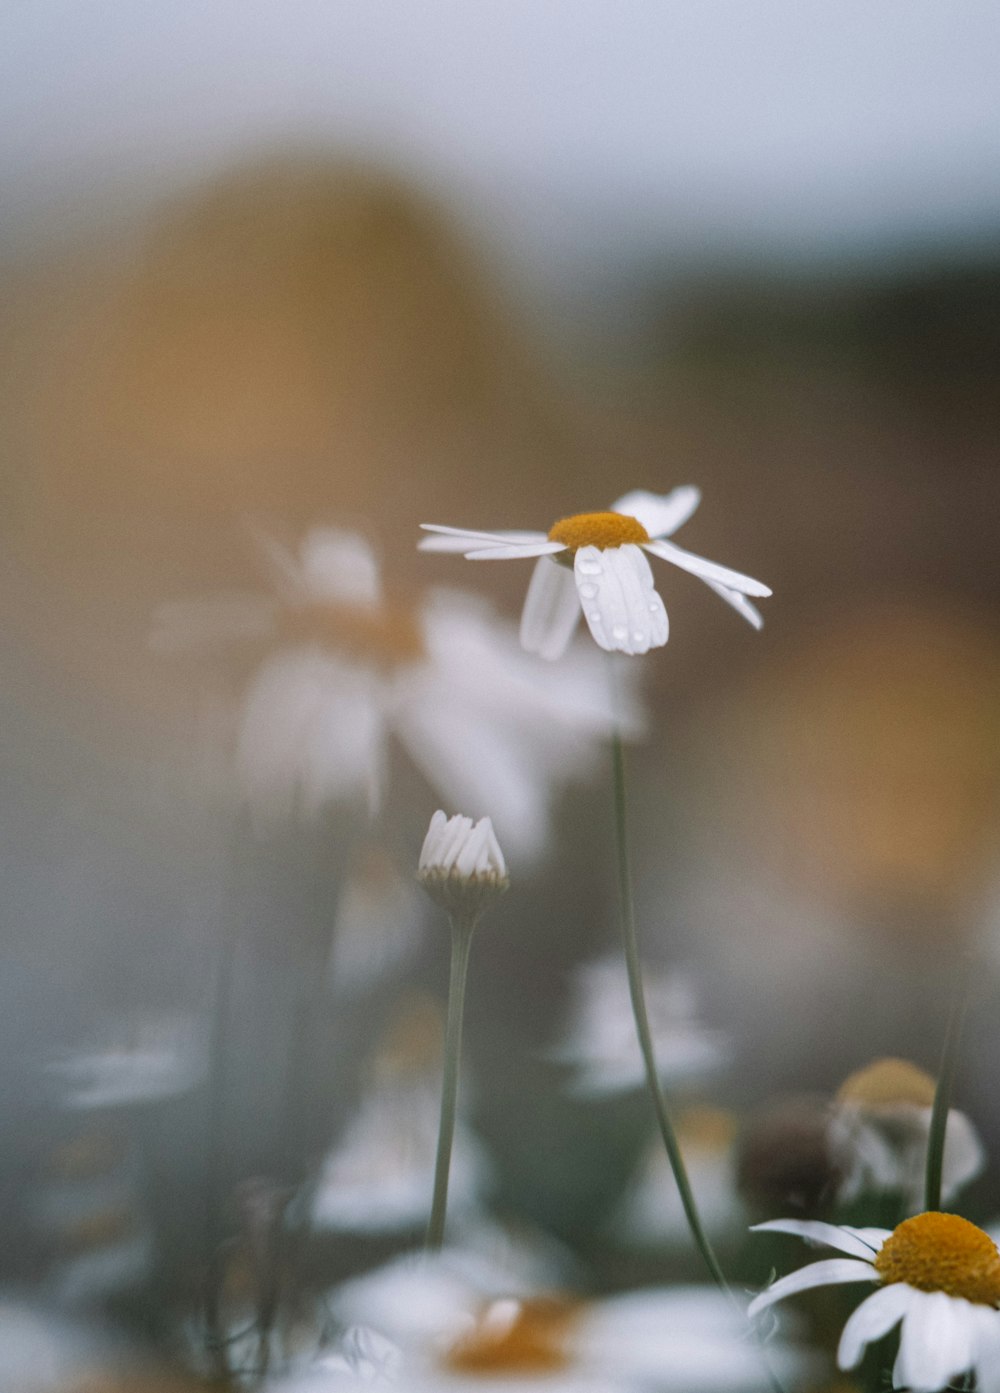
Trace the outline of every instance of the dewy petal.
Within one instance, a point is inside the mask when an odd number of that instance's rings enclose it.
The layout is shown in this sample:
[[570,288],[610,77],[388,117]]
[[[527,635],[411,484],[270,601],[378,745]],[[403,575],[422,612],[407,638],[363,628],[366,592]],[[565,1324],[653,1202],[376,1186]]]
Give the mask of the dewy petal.
[[607,651],[619,651],[632,655],[643,654],[666,643],[668,635],[667,614],[656,591],[649,563],[638,546],[628,544],[601,550],[592,546],[578,548],[573,565],[576,585],[585,619],[597,644]]
[[903,1316],[909,1308],[912,1289],[902,1283],[893,1283],[880,1289],[865,1299],[846,1321],[837,1352],[838,1366],[843,1370],[853,1369],[861,1361],[867,1344],[882,1338]]
[[580,607],[574,574],[566,567],[542,557],[536,562],[523,607],[520,628],[520,642],[525,649],[549,660],[555,660],[562,656],[568,646],[580,617]]
[[[868,1242],[860,1236],[860,1231],[811,1220],[777,1219],[750,1226],[753,1232],[779,1232],[801,1237],[811,1242],[835,1248],[854,1257],[864,1258],[870,1262],[884,1239],[878,1242]],[[887,1238],[890,1231],[876,1230]]]
[[937,1393],[957,1375],[969,1369],[972,1364],[974,1321],[970,1314],[970,1303],[942,1292],[920,1292],[910,1288],[910,1304],[903,1322],[898,1356],[893,1380],[906,1386],[913,1393]]
[[640,522],[652,538],[663,538],[671,535],[691,517],[700,504],[701,494],[698,488],[689,485],[676,488],[666,495],[657,495],[647,490],[633,490],[624,495],[611,505],[610,511],[633,517]]
[[758,631],[762,629],[764,620],[758,609],[741,593],[710,579],[704,578],[705,582],[721,599],[732,607]]
[[713,580],[726,587],[743,594],[761,597],[771,596],[772,592],[768,586],[748,576],[684,550],[673,543],[662,539],[655,539],[643,544],[646,550],[706,581]]
[[852,1258],[833,1258],[810,1264],[776,1281],[749,1304],[747,1315],[751,1318],[773,1303],[784,1298],[815,1287],[840,1283],[867,1281],[878,1282],[878,1276],[871,1264]]

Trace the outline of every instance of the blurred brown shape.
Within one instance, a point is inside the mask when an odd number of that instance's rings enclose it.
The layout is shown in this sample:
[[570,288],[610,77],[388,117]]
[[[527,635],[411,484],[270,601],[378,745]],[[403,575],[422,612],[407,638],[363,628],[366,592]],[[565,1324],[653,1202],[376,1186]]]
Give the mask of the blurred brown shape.
[[822,1099],[808,1095],[779,1098],[763,1106],[748,1119],[737,1142],[736,1179],[738,1190],[752,1212],[769,1218],[781,1215],[813,1216],[822,1212],[832,1195],[839,1177],[831,1162],[827,1140],[828,1109]]

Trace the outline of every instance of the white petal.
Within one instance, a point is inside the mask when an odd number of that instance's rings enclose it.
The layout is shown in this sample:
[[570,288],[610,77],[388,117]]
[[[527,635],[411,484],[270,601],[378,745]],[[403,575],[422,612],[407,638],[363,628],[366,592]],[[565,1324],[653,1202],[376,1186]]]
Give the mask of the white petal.
[[648,551],[704,580],[713,580],[728,588],[744,594],[763,597],[773,594],[769,587],[750,577],[691,553],[668,541],[655,539],[643,545]]
[[972,1340],[975,1327],[968,1302],[941,1292],[918,1292],[910,1288],[911,1298],[903,1324],[899,1352],[893,1378],[915,1393],[937,1393],[956,1376],[970,1368],[972,1360]]
[[640,522],[652,538],[661,538],[671,535],[693,515],[702,500],[700,490],[693,486],[681,486],[664,495],[658,495],[645,490],[634,490],[624,495],[611,505],[610,511],[633,517]]
[[[802,1237],[810,1242],[835,1248],[852,1256],[871,1260],[880,1243],[875,1246],[858,1236],[859,1232],[819,1221],[786,1219],[777,1219],[751,1226],[752,1232],[780,1232]],[[890,1231],[884,1231],[886,1238]]]
[[653,576],[647,560],[638,546],[627,544],[602,550],[592,546],[579,548],[575,556],[574,571],[577,591],[590,632],[599,646],[607,651],[619,651],[632,655],[642,654],[667,642],[668,623],[665,609],[654,588]]
[[534,568],[523,607],[520,628],[520,642],[526,650],[551,660],[561,657],[568,645],[579,620],[580,608],[574,574],[565,566],[540,558]]
[[536,531],[518,531],[504,530],[497,532],[486,532],[432,524],[420,524],[421,529],[434,535],[422,539],[418,544],[420,550],[462,552],[472,547],[489,545],[502,546],[510,544],[547,541],[547,534]]
[[307,533],[300,546],[300,556],[302,579],[308,595],[313,598],[333,600],[345,604],[374,606],[382,599],[378,563],[372,548],[360,534],[317,526]]
[[710,579],[703,578],[708,585],[721,599],[732,607],[758,631],[762,629],[764,620],[758,609],[741,593]]
[[480,560],[518,559],[550,555],[567,550],[564,544],[545,540],[528,541],[468,550],[465,554],[467,559]]
[[902,1317],[909,1307],[911,1288],[901,1283],[894,1283],[882,1288],[865,1299],[850,1316],[844,1327],[837,1353],[838,1366],[843,1370],[853,1369],[859,1363],[868,1344],[882,1338]]
[[943,1159],[942,1188],[942,1200],[947,1201],[959,1190],[981,1173],[987,1163],[985,1150],[971,1121],[963,1112],[953,1109],[949,1111]]
[[848,1232],[856,1236],[871,1247],[873,1252],[877,1252],[891,1235],[893,1230],[876,1227],[856,1227],[844,1225],[843,1228]]
[[850,1258],[832,1258],[808,1265],[776,1281],[750,1303],[747,1313],[750,1318],[776,1301],[805,1290],[820,1286],[841,1283],[879,1280],[872,1264]]
[[1000,1393],[1000,1311],[983,1305],[975,1305],[972,1310],[973,1342],[973,1366],[977,1375],[977,1393]]

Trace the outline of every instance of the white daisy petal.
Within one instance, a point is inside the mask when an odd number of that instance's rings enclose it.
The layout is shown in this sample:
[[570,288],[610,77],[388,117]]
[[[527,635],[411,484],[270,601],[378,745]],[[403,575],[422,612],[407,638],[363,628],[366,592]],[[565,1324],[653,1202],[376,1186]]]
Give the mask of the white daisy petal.
[[732,607],[758,631],[763,627],[763,618],[759,611],[743,594],[717,582],[703,577],[707,585],[726,603]]
[[866,1259],[870,1262],[876,1249],[871,1243],[861,1238],[858,1231],[851,1231],[844,1228],[819,1221],[786,1219],[776,1219],[751,1226],[751,1232],[781,1232],[801,1237],[810,1242],[835,1248],[852,1256]]
[[878,1227],[856,1227],[844,1225],[845,1231],[857,1237],[871,1248],[873,1252],[877,1252],[891,1235],[892,1231]]
[[640,522],[652,538],[661,538],[671,535],[690,518],[699,506],[701,499],[700,490],[693,486],[681,486],[664,495],[657,495],[647,490],[633,490],[624,495],[611,505],[610,511],[633,517]]
[[957,1375],[969,1369],[972,1362],[972,1341],[974,1323],[969,1314],[970,1303],[942,1292],[919,1292],[910,1287],[910,1300],[902,1328],[899,1352],[894,1377],[914,1393],[937,1393]]
[[971,1317],[974,1365],[977,1375],[977,1393],[1000,1393],[1000,1312],[993,1308],[982,1305],[972,1307]]
[[575,555],[574,571],[577,591],[590,632],[599,646],[608,651],[621,651],[631,655],[642,654],[667,642],[668,623],[665,609],[654,588],[653,576],[647,560],[638,546],[627,544],[602,550],[591,546],[579,548]]
[[465,552],[466,558],[472,560],[485,560],[516,559],[549,555],[566,550],[564,543],[547,541],[549,540],[529,541],[473,549]]
[[655,539],[642,544],[648,551],[704,580],[713,580],[728,588],[743,594],[762,597],[770,596],[772,592],[770,588],[757,580],[684,550],[673,543],[662,539]]
[[860,1362],[867,1344],[882,1338],[903,1316],[909,1308],[911,1288],[902,1283],[893,1283],[880,1289],[865,1299],[850,1316],[843,1330],[837,1353],[838,1366],[843,1370],[853,1369]]
[[533,571],[522,613],[520,629],[520,640],[524,649],[550,660],[558,659],[566,650],[580,617],[580,607],[574,573],[564,566],[540,557]]
[[[457,539],[466,539],[471,546],[477,543],[487,544],[492,543],[498,545],[548,540],[545,532],[520,530],[481,531],[434,524],[420,524],[421,530],[442,537],[453,537]],[[432,538],[424,538],[419,545],[425,548],[432,542]]]
[[747,1314],[751,1318],[770,1305],[784,1298],[815,1287],[840,1283],[868,1281],[872,1282],[879,1281],[872,1264],[851,1258],[832,1258],[808,1265],[777,1280],[750,1303]]

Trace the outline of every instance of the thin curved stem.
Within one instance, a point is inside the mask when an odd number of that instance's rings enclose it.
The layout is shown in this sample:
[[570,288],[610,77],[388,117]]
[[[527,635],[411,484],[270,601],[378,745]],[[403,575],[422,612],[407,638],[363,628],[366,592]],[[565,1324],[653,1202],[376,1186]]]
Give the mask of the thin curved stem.
[[456,1121],[466,980],[472,936],[476,921],[456,915],[452,917],[451,963],[446,1027],[441,1107],[432,1204],[425,1242],[427,1252],[439,1251],[443,1245],[451,1155]]
[[925,1209],[930,1212],[940,1210],[946,1130],[960,1041],[973,978],[974,958],[973,954],[964,954],[959,967],[944,1042],[941,1061],[932,1109],[928,1141],[925,1182]]
[[624,759],[620,732],[615,728],[612,739],[614,797],[620,917],[631,1002],[644,1063],[648,1090],[691,1234],[712,1277],[722,1290],[732,1293],[701,1221],[665,1096],[659,1078],[646,1007],[634,914],[627,832]]

